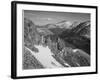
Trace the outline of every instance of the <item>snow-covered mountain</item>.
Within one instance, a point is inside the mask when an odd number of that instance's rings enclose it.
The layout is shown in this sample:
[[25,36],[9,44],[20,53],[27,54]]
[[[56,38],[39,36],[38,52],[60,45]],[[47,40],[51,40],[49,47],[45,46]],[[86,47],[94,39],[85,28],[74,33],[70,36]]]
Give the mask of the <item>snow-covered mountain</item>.
[[64,21],[59,22],[54,25],[58,26],[60,28],[71,29],[71,27],[72,23],[69,21],[64,20]]

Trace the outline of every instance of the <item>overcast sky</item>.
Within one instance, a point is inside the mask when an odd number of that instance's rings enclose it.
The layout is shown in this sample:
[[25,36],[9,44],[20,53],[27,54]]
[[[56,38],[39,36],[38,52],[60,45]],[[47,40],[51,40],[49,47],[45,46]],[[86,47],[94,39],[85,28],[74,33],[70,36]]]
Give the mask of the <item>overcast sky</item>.
[[86,13],[77,13],[63,12],[53,12],[49,11],[51,12],[47,11],[36,11],[24,10],[24,17],[25,17],[33,21],[35,24],[40,25],[50,24],[59,22],[65,20],[71,22],[76,22],[74,21],[81,22],[90,20],[90,14]]

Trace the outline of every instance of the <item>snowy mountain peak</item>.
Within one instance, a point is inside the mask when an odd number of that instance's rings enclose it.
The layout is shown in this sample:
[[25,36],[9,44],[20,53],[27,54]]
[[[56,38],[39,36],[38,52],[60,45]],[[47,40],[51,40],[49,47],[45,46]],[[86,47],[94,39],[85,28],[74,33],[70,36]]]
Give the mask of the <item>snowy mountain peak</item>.
[[56,26],[59,26],[59,28],[63,28],[70,29],[70,27],[72,24],[72,22],[64,20],[65,21],[63,21],[56,23]]

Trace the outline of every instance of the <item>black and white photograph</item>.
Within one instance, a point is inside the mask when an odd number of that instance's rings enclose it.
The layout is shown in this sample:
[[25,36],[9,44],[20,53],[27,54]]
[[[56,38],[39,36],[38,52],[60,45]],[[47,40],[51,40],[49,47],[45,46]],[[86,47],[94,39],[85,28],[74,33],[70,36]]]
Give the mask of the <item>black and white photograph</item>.
[[60,68],[67,67],[65,68],[72,67],[79,67],[90,66],[90,55],[91,57],[90,48],[90,43],[91,39],[90,35],[90,29],[91,25],[90,18],[90,14],[84,13],[80,13],[62,12],[52,12],[40,11],[36,11],[24,10],[24,43],[23,50],[24,48],[23,55],[23,69],[39,69],[44,68],[42,69],[49,68]]
[[44,3],[20,2],[13,2],[12,5],[12,15],[13,13],[12,20],[12,28],[13,32],[12,37],[13,42],[12,49],[12,78],[23,78],[36,77],[57,76],[70,75],[89,74],[93,74],[97,73],[97,44],[96,40],[97,38],[97,32],[96,34],[97,28],[97,7],[95,6],[75,5],[55,4]]

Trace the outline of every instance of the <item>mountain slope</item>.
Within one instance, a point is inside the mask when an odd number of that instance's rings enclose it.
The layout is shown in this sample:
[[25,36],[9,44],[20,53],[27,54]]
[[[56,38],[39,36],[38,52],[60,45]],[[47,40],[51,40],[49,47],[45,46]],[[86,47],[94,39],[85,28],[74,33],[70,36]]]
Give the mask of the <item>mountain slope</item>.
[[[64,39],[65,40],[65,43],[67,41],[69,43],[73,44],[74,46],[76,46],[76,48],[78,48],[83,50],[89,54],[90,54],[90,22],[88,21],[87,22],[83,22],[81,23],[74,28],[68,31],[68,30],[65,31],[63,32],[59,35],[60,36],[60,38]],[[88,35],[86,36],[86,35]],[[88,37],[87,37],[88,36]]]

